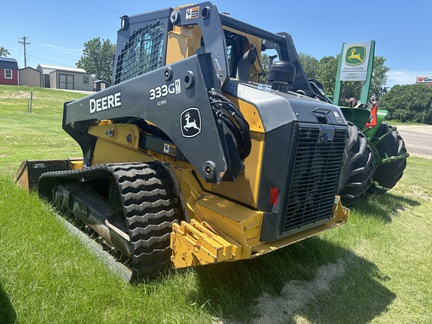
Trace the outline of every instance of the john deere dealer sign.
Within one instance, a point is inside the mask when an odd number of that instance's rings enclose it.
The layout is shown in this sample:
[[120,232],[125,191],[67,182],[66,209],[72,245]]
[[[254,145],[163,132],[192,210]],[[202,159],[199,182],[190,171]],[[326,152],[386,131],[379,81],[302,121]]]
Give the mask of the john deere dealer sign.
[[367,76],[369,58],[371,49],[371,42],[363,42],[365,43],[344,44],[342,51],[342,58],[340,69],[340,81],[362,81],[366,80]]

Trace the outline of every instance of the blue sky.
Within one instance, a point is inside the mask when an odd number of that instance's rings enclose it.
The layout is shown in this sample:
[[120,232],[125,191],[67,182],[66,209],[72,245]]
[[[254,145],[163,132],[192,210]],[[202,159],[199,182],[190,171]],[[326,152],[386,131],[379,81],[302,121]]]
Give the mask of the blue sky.
[[[414,83],[417,75],[432,75],[432,0],[360,0],[356,1],[282,0],[264,1],[248,0],[217,0],[213,1],[221,12],[228,12],[235,18],[274,32],[286,31],[292,35],[297,51],[311,55],[318,59],[329,55],[334,56],[340,53],[343,43],[362,42],[372,40],[377,41],[375,54],[386,58],[386,64],[391,70],[388,76],[388,86]],[[193,2],[189,0],[161,1],[137,0],[122,1],[106,0],[6,0],[0,5],[2,14],[0,21],[0,45],[8,49],[12,57],[17,59],[20,68],[24,67],[23,47],[19,42],[23,36],[27,37],[27,65],[35,67],[39,64],[59,65],[73,67],[80,58],[84,42],[97,37],[110,40],[115,44],[120,21],[119,17],[125,14],[131,15],[163,8],[176,6]]]

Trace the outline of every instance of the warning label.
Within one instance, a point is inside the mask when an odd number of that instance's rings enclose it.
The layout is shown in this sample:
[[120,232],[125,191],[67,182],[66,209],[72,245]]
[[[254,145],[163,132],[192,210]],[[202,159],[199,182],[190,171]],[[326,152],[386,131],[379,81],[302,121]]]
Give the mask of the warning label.
[[198,6],[196,7],[190,8],[186,10],[186,19],[195,19],[199,17],[199,13],[200,7]]
[[164,153],[171,155],[173,155],[173,157],[176,153],[176,146],[172,145],[173,144],[164,143],[164,150],[163,148]]

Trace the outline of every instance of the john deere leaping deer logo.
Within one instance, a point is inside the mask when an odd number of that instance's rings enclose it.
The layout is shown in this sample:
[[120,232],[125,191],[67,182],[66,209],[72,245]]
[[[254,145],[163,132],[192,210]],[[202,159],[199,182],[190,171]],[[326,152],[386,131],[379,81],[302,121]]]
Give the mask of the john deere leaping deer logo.
[[180,121],[182,136],[189,138],[197,136],[201,131],[201,118],[200,113],[198,108],[189,108],[187,109],[181,113],[180,117]]
[[365,59],[366,49],[364,46],[360,46],[359,45],[355,46],[352,46],[347,49],[345,57],[345,61],[347,65],[358,65],[363,63]]

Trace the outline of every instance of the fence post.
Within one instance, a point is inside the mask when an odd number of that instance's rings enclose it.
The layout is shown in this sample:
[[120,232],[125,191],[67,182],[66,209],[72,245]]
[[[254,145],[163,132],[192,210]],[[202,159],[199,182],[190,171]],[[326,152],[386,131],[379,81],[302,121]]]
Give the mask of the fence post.
[[29,110],[30,115],[32,112],[32,107],[33,93],[33,89],[30,94]]

